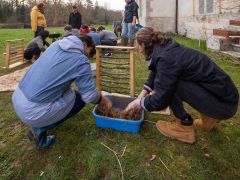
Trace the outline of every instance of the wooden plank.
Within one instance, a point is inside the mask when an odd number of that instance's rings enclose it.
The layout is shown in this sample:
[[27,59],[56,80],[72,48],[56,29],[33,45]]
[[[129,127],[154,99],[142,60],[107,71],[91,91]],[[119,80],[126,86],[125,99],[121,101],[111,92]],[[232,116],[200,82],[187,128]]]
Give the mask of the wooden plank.
[[12,42],[21,41],[25,39],[15,39],[13,40],[8,40],[5,42]]
[[106,46],[100,45],[95,47],[97,48],[95,49],[117,49],[122,50],[120,49],[127,50],[132,50],[135,48],[133,47],[119,46]]
[[135,95],[135,67],[134,54],[134,50],[133,48],[130,52],[130,94],[133,98]]
[[96,49],[96,86],[99,93],[101,92],[101,87],[100,83],[101,77],[100,78],[101,74],[100,68],[101,62],[101,57],[100,59],[101,49],[97,48],[99,49]]
[[5,63],[5,67],[8,68],[9,68],[10,60],[10,42],[6,42],[6,50]]
[[23,64],[22,62],[18,62],[14,64],[12,64],[8,67],[11,68],[9,69],[14,68]]
[[24,40],[22,39],[20,44],[21,48],[21,53],[22,55],[21,62],[24,63]]

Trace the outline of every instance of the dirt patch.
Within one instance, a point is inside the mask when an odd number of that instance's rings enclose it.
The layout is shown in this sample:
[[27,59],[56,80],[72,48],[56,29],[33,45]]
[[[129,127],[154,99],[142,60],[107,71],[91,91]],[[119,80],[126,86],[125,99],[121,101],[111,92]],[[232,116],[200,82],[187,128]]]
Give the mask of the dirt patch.
[[82,164],[77,164],[75,167],[75,171],[80,174],[81,173],[85,171],[86,169],[86,167]]
[[0,88],[0,92],[13,91],[15,90],[19,82],[24,75],[30,67],[26,67],[20,70],[18,70],[14,72],[0,77],[0,84],[1,84]]
[[137,109],[135,109],[131,111],[127,112],[123,110],[125,109],[116,108],[112,108],[109,112],[105,106],[101,106],[99,105],[96,110],[96,113],[99,115],[107,117],[120,119],[127,120],[140,120],[141,116],[141,110]]

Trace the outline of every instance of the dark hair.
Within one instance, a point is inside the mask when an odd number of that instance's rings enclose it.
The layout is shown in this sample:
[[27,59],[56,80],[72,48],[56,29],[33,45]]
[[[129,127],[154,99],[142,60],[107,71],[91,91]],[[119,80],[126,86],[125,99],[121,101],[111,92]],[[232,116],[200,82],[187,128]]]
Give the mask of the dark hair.
[[99,32],[106,29],[104,28],[106,27],[101,26],[99,26],[97,30]]
[[72,6],[73,9],[77,9],[77,6],[75,5]]
[[39,9],[43,8],[44,6],[44,4],[42,3],[38,3],[37,6]]
[[144,53],[147,59],[152,53],[154,44],[161,44],[161,45],[165,43],[166,38],[165,34],[159,31],[155,31],[153,28],[149,27],[144,27],[138,31],[137,36],[136,38],[139,45],[143,45],[144,51]]
[[44,39],[47,39],[45,38],[49,37],[49,31],[44,30],[40,32],[39,35],[40,36]]
[[82,29],[88,29],[88,26],[86,25],[82,25]]
[[86,43],[87,47],[93,48],[92,49],[90,53],[90,57],[93,57],[96,52],[95,45],[95,44],[91,37],[85,34],[80,34],[78,37],[81,41]]
[[91,31],[96,32],[96,28],[92,27],[94,28],[91,28]]
[[64,28],[65,31],[71,31],[72,30],[72,26],[70,25],[66,25]]

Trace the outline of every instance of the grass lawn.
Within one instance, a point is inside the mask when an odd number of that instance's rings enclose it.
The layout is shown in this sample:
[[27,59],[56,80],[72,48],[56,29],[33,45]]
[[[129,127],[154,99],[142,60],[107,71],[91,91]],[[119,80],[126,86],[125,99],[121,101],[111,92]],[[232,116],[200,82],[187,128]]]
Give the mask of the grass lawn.
[[[79,114],[67,121],[56,129],[50,132],[56,135],[57,139],[54,145],[48,150],[40,150],[35,148],[34,144],[25,137],[27,126],[21,123],[13,110],[11,102],[11,97],[12,93],[0,93],[0,179],[121,179],[121,172],[117,160],[113,153],[100,144],[103,143],[115,150],[119,155],[123,170],[125,179],[231,179],[240,179],[240,110],[231,120],[220,123],[210,132],[195,131],[197,141],[194,145],[190,145],[166,138],[160,134],[152,123],[146,122],[142,125],[140,134],[132,134],[97,128],[92,115],[92,111],[93,105],[86,106]],[[211,56],[219,66],[229,74],[240,91],[240,66],[227,57],[223,56],[218,53],[207,51],[203,42],[201,48],[198,47],[198,42],[177,36],[173,38],[181,43],[199,50]],[[0,30],[0,54],[2,54],[3,46],[3,40],[19,38],[24,38],[26,42],[31,39],[32,35],[31,30]],[[136,52],[136,82],[138,93],[147,76],[147,69],[144,60],[141,61]],[[160,119],[170,119],[173,117],[154,115],[147,113],[144,119],[155,122]],[[198,112],[187,106],[188,111],[196,118]],[[5,74],[11,72],[9,71],[0,69],[0,74]],[[61,32],[61,29],[50,29],[51,32]],[[126,145],[128,145],[124,154],[121,158],[120,156]],[[150,161],[152,155],[157,155],[154,160]],[[0,62],[4,62],[1,57]]]

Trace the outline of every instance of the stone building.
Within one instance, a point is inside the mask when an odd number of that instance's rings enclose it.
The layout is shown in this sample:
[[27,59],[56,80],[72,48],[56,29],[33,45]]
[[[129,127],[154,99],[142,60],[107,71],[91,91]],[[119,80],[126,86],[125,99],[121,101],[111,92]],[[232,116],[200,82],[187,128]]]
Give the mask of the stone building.
[[[178,34],[186,36],[190,38],[207,40],[208,47],[213,49],[220,50],[232,50],[228,47],[229,43],[233,43],[229,36],[236,36],[233,39],[234,43],[238,44],[240,37],[240,0],[136,0],[139,5],[139,16],[141,24],[145,26],[150,26],[159,29],[160,31],[178,33]],[[239,49],[240,52],[240,46]]]

